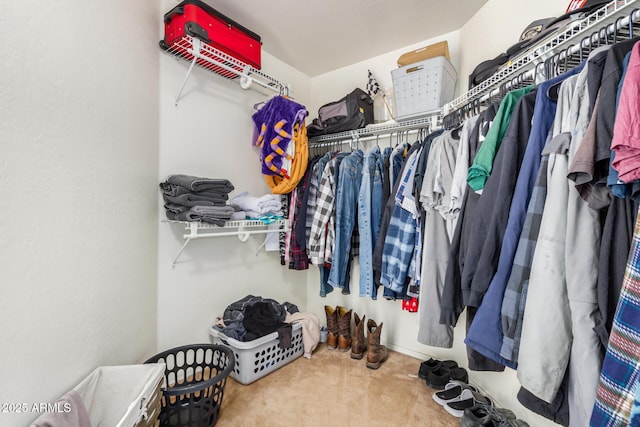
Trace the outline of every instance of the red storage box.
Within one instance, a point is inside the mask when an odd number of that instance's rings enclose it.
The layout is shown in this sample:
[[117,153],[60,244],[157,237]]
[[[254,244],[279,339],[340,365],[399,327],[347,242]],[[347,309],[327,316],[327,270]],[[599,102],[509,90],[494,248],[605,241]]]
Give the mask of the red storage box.
[[174,44],[179,42],[186,35],[196,37],[204,42],[236,59],[257,69],[261,69],[261,41],[260,36],[237,23],[214,9],[200,0],[185,0],[164,15],[165,34],[163,43],[166,48],[172,48]]

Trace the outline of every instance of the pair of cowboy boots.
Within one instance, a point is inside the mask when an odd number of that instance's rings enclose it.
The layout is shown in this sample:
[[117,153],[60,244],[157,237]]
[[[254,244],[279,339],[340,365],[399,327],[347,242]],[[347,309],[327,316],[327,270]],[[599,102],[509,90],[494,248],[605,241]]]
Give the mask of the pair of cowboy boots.
[[351,349],[351,358],[361,360],[364,356],[364,352],[367,351],[367,356],[366,367],[373,369],[378,369],[383,362],[387,360],[388,354],[386,347],[380,344],[380,337],[383,323],[378,324],[370,318],[366,324],[367,334],[365,339],[365,325],[366,315],[361,318],[354,312],[354,333],[351,337],[351,315],[352,311],[339,306],[335,309],[325,305],[325,312],[327,316],[327,324],[328,332],[327,345],[329,349],[336,349],[345,352]]
[[338,306],[334,308],[325,305],[325,311],[327,322],[327,328],[328,332],[327,339],[327,347],[331,350],[337,349],[342,352],[348,351],[352,347],[351,326],[351,318],[352,310],[348,310],[344,307]]

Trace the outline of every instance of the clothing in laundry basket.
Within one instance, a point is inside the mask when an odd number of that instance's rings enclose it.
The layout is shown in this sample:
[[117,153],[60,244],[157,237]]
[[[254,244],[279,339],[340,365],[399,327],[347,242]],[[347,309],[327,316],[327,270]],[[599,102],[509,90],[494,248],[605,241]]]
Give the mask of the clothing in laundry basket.
[[280,315],[273,305],[268,302],[258,302],[247,307],[244,314],[243,324],[247,332],[245,336],[245,341],[250,341],[268,335],[278,330],[279,339],[281,348],[291,348],[291,337],[292,333],[291,326],[280,319]]
[[[277,322],[284,323],[287,315],[299,312],[298,307],[294,304],[287,302],[281,304],[276,300],[265,298],[259,296],[247,295],[241,299],[230,304],[224,311],[222,321],[222,333],[228,337],[242,341],[250,341],[258,337],[255,333],[247,335],[247,329],[244,323],[247,311],[252,306],[258,303],[263,303],[270,306],[268,310]],[[277,328],[270,331],[270,333],[278,329]],[[254,314],[249,315],[254,317]]]

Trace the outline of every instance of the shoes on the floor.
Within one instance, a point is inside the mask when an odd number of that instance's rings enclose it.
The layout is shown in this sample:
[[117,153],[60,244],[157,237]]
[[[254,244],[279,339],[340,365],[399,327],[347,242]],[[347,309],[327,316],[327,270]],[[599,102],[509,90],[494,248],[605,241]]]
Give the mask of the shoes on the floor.
[[380,344],[380,339],[383,323],[377,324],[373,319],[368,319],[367,324],[367,346],[366,367],[372,369],[378,369],[382,363],[386,361],[388,357],[388,352],[386,347]]
[[368,343],[365,336],[365,322],[366,318],[365,314],[361,319],[358,314],[354,312],[353,314],[354,318],[354,333],[352,338],[351,351],[350,357],[358,360],[362,359],[367,349]]
[[342,352],[350,351],[352,346],[351,325],[352,311],[350,308],[348,311],[346,307],[336,306],[337,317],[336,319],[338,332],[337,343],[337,349]]
[[431,358],[422,362],[420,365],[418,373],[418,377],[426,381],[428,373],[437,369],[441,367],[445,367],[450,369],[453,368],[458,367],[458,365],[455,361],[451,360],[443,360],[443,361]]
[[338,313],[336,308],[325,305],[325,309],[327,328],[327,345],[328,349],[333,350],[337,348],[338,344],[338,326],[337,319]]
[[446,384],[444,390],[437,392],[432,395],[433,399],[439,404],[443,406],[450,402],[452,402],[460,400],[462,395],[463,390],[468,389],[474,391],[478,390],[473,386],[463,382],[453,380]]
[[449,381],[459,381],[464,383],[468,383],[468,373],[464,368],[458,367],[447,368],[447,367],[442,366],[428,373],[426,381],[427,385],[432,388],[438,390],[443,390]]
[[445,404],[444,409],[452,415],[459,418],[463,418],[465,410],[480,404],[491,406],[493,406],[492,401],[488,397],[484,396],[478,392],[470,389],[466,389],[461,392],[459,399]]
[[478,404],[464,410],[464,414],[460,419],[460,427],[480,427],[484,426],[503,427],[530,427],[527,423],[518,419],[512,411],[508,409],[498,408],[485,404]]

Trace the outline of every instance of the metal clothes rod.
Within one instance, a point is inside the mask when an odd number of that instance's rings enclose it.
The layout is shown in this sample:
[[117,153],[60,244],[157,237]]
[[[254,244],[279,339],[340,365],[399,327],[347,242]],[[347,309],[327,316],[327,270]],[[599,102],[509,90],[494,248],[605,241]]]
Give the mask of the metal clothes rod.
[[558,47],[570,42],[575,42],[581,34],[592,28],[601,26],[591,37],[606,28],[608,33],[614,32],[630,23],[629,16],[633,20],[638,19],[638,10],[633,10],[629,14],[618,17],[614,23],[609,22],[618,14],[632,5],[637,4],[637,0],[624,0],[620,1],[612,1],[580,21],[573,24],[561,33],[545,40],[534,46],[521,55],[510,61],[508,66],[497,72],[486,80],[459,97],[443,106],[443,115],[448,115],[463,107],[467,104],[479,98],[488,99],[488,93],[496,93],[496,86],[510,80],[512,75],[525,72],[530,73],[535,72],[530,67],[538,68],[539,64],[556,54]]
[[[445,127],[451,127],[459,123],[467,113],[477,110],[468,106],[479,107],[497,97],[502,97],[507,91],[520,87],[529,82],[536,82],[540,79],[548,80],[577,65],[584,60],[593,49],[604,44],[612,44],[625,39],[633,38],[636,30],[635,26],[640,20],[640,10],[636,9],[627,15],[619,17],[614,23],[607,24],[589,35],[580,39],[572,39],[575,43],[559,51],[544,61],[536,64],[535,68],[524,71],[512,78],[503,82],[499,87],[491,89],[486,93],[447,114],[444,119]],[[613,41],[608,39],[613,36]],[[564,64],[564,69],[559,67]],[[621,32],[626,29],[629,32]],[[578,59],[573,57],[579,55]]]
[[391,137],[410,133],[429,132],[440,125],[441,121],[440,112],[420,118],[397,122],[379,124],[354,130],[325,135],[316,136],[309,139],[309,151],[336,146],[341,146],[348,143],[357,146],[358,142],[363,142],[375,140],[383,140]]
[[333,141],[328,141],[315,143],[310,147],[314,148],[329,147],[329,146],[338,145],[350,144],[354,142],[365,142],[375,140],[387,139],[395,134],[400,134],[419,133],[421,129],[419,127],[414,129],[402,130],[393,132],[389,132],[385,134],[374,135],[362,137],[350,138],[340,138]]

